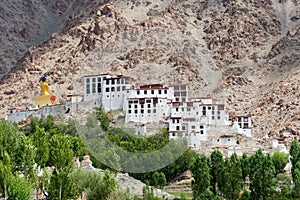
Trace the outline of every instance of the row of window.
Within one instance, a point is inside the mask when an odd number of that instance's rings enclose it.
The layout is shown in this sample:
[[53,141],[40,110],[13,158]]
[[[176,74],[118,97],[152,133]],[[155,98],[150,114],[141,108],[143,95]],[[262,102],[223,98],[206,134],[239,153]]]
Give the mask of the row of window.
[[[136,93],[137,95],[144,94],[146,95],[151,93],[153,96],[155,93],[155,91],[157,91],[157,90],[144,90],[143,91],[142,93],[141,90],[137,90]],[[162,93],[167,94],[168,92],[168,90],[158,90],[158,91],[158,94],[164,94]]]
[[[134,108],[137,109],[138,108],[138,104],[129,104],[128,107],[129,110]],[[147,108],[151,108],[152,107],[151,104],[146,104],[147,106]],[[144,108],[144,104],[140,104],[140,108]],[[154,109],[156,106],[156,104],[153,104]]]
[[[126,83],[125,79],[108,79],[103,82],[107,85],[123,84],[127,84]],[[92,83],[96,83],[96,82],[100,83],[102,82],[102,78],[100,77],[95,77],[91,78],[86,78],[85,81],[86,79],[86,84]]]
[[[177,133],[176,132],[172,132],[172,135],[173,137],[177,136]],[[203,129],[202,131],[201,129],[200,134],[203,135],[204,133]],[[185,133],[185,136],[189,136],[189,133]],[[194,133],[194,136],[198,135],[196,134],[198,133]],[[178,133],[178,135],[180,135],[183,133]]]
[[[136,109],[134,110],[128,110],[128,114],[135,113],[133,114],[138,114],[140,111],[141,115],[142,113],[143,115],[145,110],[143,109],[140,110]],[[156,113],[156,109],[151,110],[153,109],[147,109],[147,113]]]

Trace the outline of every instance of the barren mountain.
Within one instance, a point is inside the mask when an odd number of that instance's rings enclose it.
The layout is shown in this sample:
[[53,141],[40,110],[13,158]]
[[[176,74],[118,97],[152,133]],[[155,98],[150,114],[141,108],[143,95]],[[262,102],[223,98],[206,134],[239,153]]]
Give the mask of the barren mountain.
[[[0,94],[2,115],[8,107],[21,106],[26,107],[33,103],[33,97],[39,94],[38,79],[43,75],[47,75],[58,98],[62,98],[69,93],[82,93],[82,76],[90,74],[103,73],[123,74],[132,77],[139,83],[189,83],[191,96],[211,96],[223,101],[233,114],[252,114],[255,134],[260,137],[266,135],[285,137],[288,143],[291,135],[300,136],[300,48],[300,0],[263,0],[259,1],[247,0],[155,0],[151,1],[117,0],[107,4],[97,1],[62,1],[31,1],[40,8],[47,8],[45,12],[38,10],[26,11],[32,6],[12,6],[11,1],[2,2],[1,8],[13,10],[22,9],[17,13],[25,13],[18,22],[8,20],[9,16],[2,14],[2,19],[17,30],[4,36],[1,28],[1,38],[13,36],[14,40],[1,40],[3,54],[1,56],[5,57],[5,70],[12,69],[1,79]],[[18,31],[23,30],[21,25],[28,27],[31,40],[24,41]],[[16,52],[16,45],[24,47],[22,51]],[[33,16],[43,14],[42,20]],[[54,3],[66,6],[53,6]],[[13,13],[10,18],[17,19]],[[25,21],[33,26],[26,25]],[[37,45],[44,40],[43,44]],[[21,57],[23,52],[27,52]]]

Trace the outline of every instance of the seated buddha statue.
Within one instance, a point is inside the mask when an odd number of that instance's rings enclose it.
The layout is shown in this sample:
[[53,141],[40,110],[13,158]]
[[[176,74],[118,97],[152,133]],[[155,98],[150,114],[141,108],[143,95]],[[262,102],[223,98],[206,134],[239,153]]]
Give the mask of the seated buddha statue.
[[40,80],[41,96],[36,97],[35,99],[36,105],[41,106],[55,104],[55,102],[56,96],[52,95],[52,93],[49,87],[47,78],[46,77],[42,77]]

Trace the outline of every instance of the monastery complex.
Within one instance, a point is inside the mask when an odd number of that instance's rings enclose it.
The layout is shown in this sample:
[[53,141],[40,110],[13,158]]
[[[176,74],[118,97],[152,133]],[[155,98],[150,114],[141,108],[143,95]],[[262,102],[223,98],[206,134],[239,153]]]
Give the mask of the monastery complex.
[[[83,94],[72,94],[68,95],[66,101],[62,103],[56,103],[56,97],[52,95],[45,77],[41,78],[41,85],[42,95],[35,98],[37,108],[32,108],[22,109],[12,108],[8,110],[7,120],[17,122],[24,120],[32,115],[38,117],[51,115],[56,116],[71,113],[82,113],[102,105],[106,111],[115,110],[121,110],[124,114],[125,125],[127,125],[135,128],[135,133],[139,135],[148,135],[153,133],[152,128],[164,126],[168,129],[169,139],[185,138],[190,148],[210,150],[214,148],[226,149],[228,156],[235,152],[239,155],[246,151],[254,151],[259,148],[262,148],[260,143],[252,137],[252,125],[250,116],[246,115],[234,116],[230,115],[223,103],[208,97],[190,98],[187,84],[164,85],[160,84],[144,85],[134,84],[134,79],[120,75],[102,74],[100,75],[84,76],[84,89]],[[286,151],[286,147],[277,140],[267,141],[269,145],[267,152],[271,149],[277,150]]]

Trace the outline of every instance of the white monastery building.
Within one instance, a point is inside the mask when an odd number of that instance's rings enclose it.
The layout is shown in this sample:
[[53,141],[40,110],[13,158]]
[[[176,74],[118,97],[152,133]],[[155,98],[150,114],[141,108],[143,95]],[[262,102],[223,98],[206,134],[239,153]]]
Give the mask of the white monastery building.
[[[224,129],[233,125],[235,132],[251,137],[251,132],[252,126],[250,117],[246,115],[234,116],[230,116],[226,110],[224,104],[217,102],[217,100],[208,97],[200,98],[189,98],[188,84],[179,84],[166,86],[161,84],[143,85],[144,86],[133,85],[133,79],[121,75],[101,74],[99,75],[84,76],[84,94],[72,94],[68,95],[64,103],[49,105],[34,109],[21,110],[14,108],[9,110],[9,114],[6,120],[15,121],[20,121],[25,119],[30,116],[41,116],[65,114],[70,112],[76,113],[80,113],[86,110],[98,107],[102,104],[105,110],[123,110],[125,113],[125,123],[136,123],[136,132],[143,135],[146,131],[146,125],[150,123],[158,123],[162,122],[168,124],[169,139],[185,138],[190,146],[197,148],[201,147],[201,141],[207,141],[211,130]],[[216,138],[215,144],[228,143],[229,139],[233,143],[237,142],[228,136],[223,138]]]

